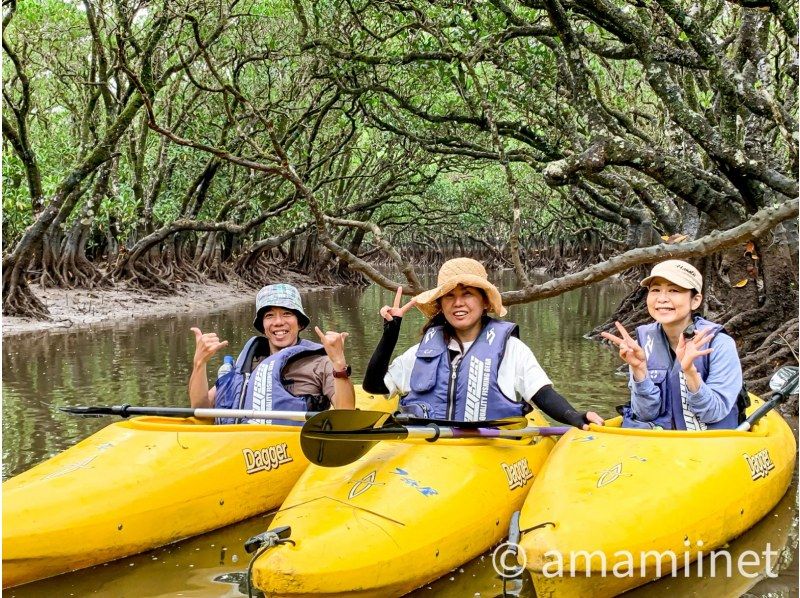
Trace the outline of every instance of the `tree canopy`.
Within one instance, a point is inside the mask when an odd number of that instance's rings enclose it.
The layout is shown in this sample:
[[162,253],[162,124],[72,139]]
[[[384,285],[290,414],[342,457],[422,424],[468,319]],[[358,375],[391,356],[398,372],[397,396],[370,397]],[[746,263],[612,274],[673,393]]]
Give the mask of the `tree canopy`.
[[[111,0],[3,2],[3,309],[5,314],[47,316],[27,285],[92,286],[122,282],[167,291],[184,280],[225,279],[233,272],[256,285],[288,261],[321,278],[354,281],[369,279],[391,289],[401,282],[411,293],[422,289],[414,266],[448,252],[479,252],[483,259],[515,269],[519,287],[504,294],[506,302],[524,302],[558,293],[664,257],[704,257],[712,309],[743,329],[796,325],[797,107],[797,5],[779,0],[637,0],[431,1]],[[529,272],[542,265],[559,277],[543,285],[530,283]],[[396,281],[379,264],[389,262],[404,275]]]

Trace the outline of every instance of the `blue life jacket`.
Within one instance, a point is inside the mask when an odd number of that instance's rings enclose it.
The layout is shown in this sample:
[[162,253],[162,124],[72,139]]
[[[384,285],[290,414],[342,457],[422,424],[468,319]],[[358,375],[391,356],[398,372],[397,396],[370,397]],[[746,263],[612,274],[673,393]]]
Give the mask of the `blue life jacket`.
[[428,329],[416,352],[416,359],[411,373],[410,392],[400,400],[401,409],[420,417],[466,421],[477,421],[523,415],[532,409],[525,401],[518,402],[503,395],[498,384],[498,373],[508,340],[511,335],[518,337],[518,326],[513,323],[490,319],[477,338],[463,356],[453,372],[449,351],[444,341],[443,327],[437,326]]
[[[637,420],[629,405],[622,408],[623,427],[647,428],[658,427],[669,429],[686,430],[680,388],[680,361],[673,357],[667,338],[660,324],[651,323],[636,328],[638,341],[645,351],[649,376],[659,389],[661,398],[661,405],[658,416],[653,421],[643,422]],[[707,429],[734,429],[738,425],[739,408],[735,403],[730,412],[719,421],[711,423],[705,422]],[[714,335],[724,330],[720,325],[695,315],[693,321],[696,330],[711,329]],[[694,364],[702,380],[706,380],[709,373],[709,358],[706,354],[695,359]]]
[[[285,348],[273,355],[269,355],[269,346],[266,337],[252,337],[240,353],[233,370],[219,379],[216,384],[217,388],[215,408],[291,411],[309,411],[309,400],[314,403],[312,410],[324,410],[330,407],[330,398],[327,396],[327,405],[318,397],[296,396],[286,390],[282,376],[282,372],[289,361],[310,355],[326,353],[322,345],[301,339],[296,345]],[[302,425],[302,422],[294,422],[286,420],[272,420],[273,424],[292,425]],[[217,418],[217,424],[237,423],[237,418]],[[266,354],[266,358],[253,369],[253,359]],[[269,420],[247,420],[247,423],[266,424]]]

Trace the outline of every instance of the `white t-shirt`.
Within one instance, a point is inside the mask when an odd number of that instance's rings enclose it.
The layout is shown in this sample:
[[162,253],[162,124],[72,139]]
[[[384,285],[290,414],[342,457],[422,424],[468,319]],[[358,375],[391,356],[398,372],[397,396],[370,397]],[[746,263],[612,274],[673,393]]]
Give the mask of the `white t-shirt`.
[[[516,337],[509,337],[504,355],[499,367],[498,376],[498,385],[505,396],[519,402],[528,401],[544,386],[552,383],[538,362],[530,348]],[[419,344],[413,346],[393,360],[383,380],[391,395],[397,394],[404,396],[410,392],[411,375],[416,358],[416,354]],[[448,349],[459,352],[452,363],[454,368],[461,357],[461,350],[456,341],[451,339]],[[464,343],[464,351],[468,350],[472,343]]]

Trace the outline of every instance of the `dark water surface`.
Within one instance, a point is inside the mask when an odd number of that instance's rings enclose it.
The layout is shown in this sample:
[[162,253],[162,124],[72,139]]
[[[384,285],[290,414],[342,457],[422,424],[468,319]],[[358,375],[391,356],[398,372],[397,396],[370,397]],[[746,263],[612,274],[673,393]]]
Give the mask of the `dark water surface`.
[[[2,475],[4,480],[61,451],[111,422],[107,419],[79,419],[57,412],[58,406],[95,404],[188,405],[186,389],[194,347],[191,325],[206,331],[215,330],[229,342],[233,355],[253,333],[251,304],[223,312],[187,315],[144,321],[139,326],[15,337],[3,342],[2,383]],[[170,546],[100,566],[5,591],[3,595],[20,597],[93,595],[115,597],[182,596],[201,597],[247,595],[241,580],[249,559],[242,547],[246,539],[270,527],[268,514]],[[614,373],[619,363],[616,354],[582,336],[609,316],[629,288],[617,283],[604,283],[532,304],[510,307],[507,318],[520,324],[522,340],[530,346],[559,391],[577,407],[612,416],[613,406],[628,399],[625,378]],[[779,578],[764,580],[728,580],[663,580],[638,591],[643,596],[689,595],[738,596],[748,591],[754,595],[797,595],[797,512],[795,483],[785,498],[761,523],[731,545],[730,550],[763,550],[765,543],[784,548],[784,572]],[[383,329],[378,311],[393,295],[374,286],[365,290],[345,288],[304,293],[304,303],[314,326],[350,332],[346,347],[355,382],[359,380]],[[492,569],[490,557],[482,556],[416,593],[422,596],[497,596],[504,588]],[[416,310],[405,318],[398,351],[418,341],[423,318]],[[515,593],[534,596],[529,579]],[[211,374],[221,362],[221,356],[208,367]],[[512,280],[503,276],[504,287],[512,288]],[[304,337],[314,340],[313,330]]]

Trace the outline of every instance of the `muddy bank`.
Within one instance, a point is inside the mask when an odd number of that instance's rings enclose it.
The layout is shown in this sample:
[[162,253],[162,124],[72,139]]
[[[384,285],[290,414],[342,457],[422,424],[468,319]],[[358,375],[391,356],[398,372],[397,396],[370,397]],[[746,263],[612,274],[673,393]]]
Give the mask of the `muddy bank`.
[[[44,302],[50,312],[51,320],[39,320],[2,316],[2,337],[6,338],[33,333],[55,333],[90,328],[99,328],[130,323],[143,318],[154,318],[192,312],[207,312],[227,309],[240,304],[254,301],[257,290],[238,279],[232,278],[230,282],[182,283],[173,295],[153,293],[121,286],[110,289],[43,289],[35,284],[31,287],[37,297]],[[295,273],[287,273],[279,281],[294,284],[303,291],[324,288],[309,278]]]

